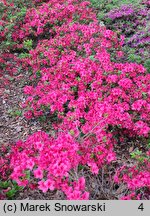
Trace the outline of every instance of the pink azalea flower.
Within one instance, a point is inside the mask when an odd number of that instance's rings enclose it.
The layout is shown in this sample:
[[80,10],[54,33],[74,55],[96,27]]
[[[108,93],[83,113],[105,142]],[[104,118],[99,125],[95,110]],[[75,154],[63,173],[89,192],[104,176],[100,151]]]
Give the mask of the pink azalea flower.
[[35,178],[37,178],[42,179],[43,177],[43,171],[39,168],[33,171],[34,173]]
[[45,183],[44,181],[40,181],[38,182],[39,186],[37,187],[41,190],[43,191],[41,192],[45,192],[44,193],[48,191],[48,187]]
[[116,160],[116,157],[114,153],[109,153],[106,158],[108,162],[112,162],[112,161]]
[[31,171],[33,168],[35,163],[34,163],[33,159],[29,159],[28,161],[27,159],[27,169],[28,167]]
[[48,189],[53,190],[55,189],[54,185],[54,181],[50,179],[48,179],[45,181],[45,185]]

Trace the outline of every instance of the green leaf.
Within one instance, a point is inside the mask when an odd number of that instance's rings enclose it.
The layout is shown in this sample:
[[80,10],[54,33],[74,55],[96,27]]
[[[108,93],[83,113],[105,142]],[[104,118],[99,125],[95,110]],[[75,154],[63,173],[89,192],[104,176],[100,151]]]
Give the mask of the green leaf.
[[45,122],[46,120],[46,116],[41,116],[38,118],[40,122]]
[[87,121],[83,118],[80,118],[80,122],[83,124]]
[[21,53],[21,55],[20,53],[18,57],[22,59],[22,58],[26,58],[30,57],[30,54],[28,53]]
[[28,49],[26,50],[31,50],[32,48],[33,42],[31,38],[30,40],[29,40],[24,41],[23,45],[24,43],[24,48]]
[[25,171],[26,176],[26,180],[27,178],[29,181],[30,177],[30,170],[26,170],[28,171]]
[[90,58],[90,60],[94,61],[97,60],[93,57],[95,57],[95,55],[92,55],[88,58]]
[[7,189],[10,185],[10,181],[6,181],[2,182],[0,180],[0,187],[4,189]]
[[105,136],[102,138],[103,142],[107,142],[107,137]]
[[80,76],[76,77],[76,80],[80,81],[82,79],[79,77]]
[[78,154],[81,155],[82,155],[82,152],[81,151],[77,151]]
[[16,110],[15,113],[16,116],[22,116],[22,111],[20,110]]
[[10,198],[14,197],[14,196],[16,193],[17,192],[16,189],[12,188],[14,189],[9,190],[6,194],[8,198]]
[[78,171],[81,171],[84,167],[84,166],[79,164],[78,169]]
[[37,70],[36,75],[39,79],[41,76],[41,72],[39,71],[38,72]]

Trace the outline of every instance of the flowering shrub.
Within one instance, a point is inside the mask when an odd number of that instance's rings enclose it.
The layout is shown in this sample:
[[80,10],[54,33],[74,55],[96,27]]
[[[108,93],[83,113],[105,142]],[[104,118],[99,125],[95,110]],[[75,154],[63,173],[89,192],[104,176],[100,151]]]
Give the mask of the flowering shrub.
[[[25,86],[24,91],[29,96],[23,106],[29,109],[24,115],[28,118],[35,116],[43,115],[46,107],[50,115],[57,113],[58,118],[62,120],[63,124],[58,126],[64,130],[69,123],[69,130],[77,131],[85,134],[92,129],[95,125],[99,124],[96,129],[104,127],[106,131],[109,125],[120,127],[123,129],[130,129],[132,134],[144,135],[148,135],[149,127],[146,122],[150,121],[149,120],[149,77],[145,72],[145,68],[141,65],[125,63],[115,63],[111,62],[109,53],[106,51],[114,47],[120,51],[122,42],[119,42],[115,33],[103,27],[99,26],[94,15],[91,11],[91,18],[95,20],[89,24],[80,24],[82,19],[72,23],[71,15],[68,15],[70,19],[68,22],[55,27],[52,38],[40,40],[35,49],[29,51],[30,57],[25,59],[26,63],[32,68],[33,74],[32,78],[35,79],[38,71],[40,77],[36,86]],[[47,3],[39,8],[41,15],[47,9]],[[79,12],[83,8],[82,3],[80,9],[79,5],[70,13]],[[31,23],[26,21],[26,26],[31,26]],[[54,7],[54,11],[59,9],[57,4],[57,8]],[[67,17],[66,6],[64,9]],[[59,17],[61,17],[61,13],[57,13]],[[86,16],[86,11],[84,7],[85,18]],[[91,9],[87,8],[87,12]],[[24,34],[27,36],[28,32]],[[34,32],[41,35],[41,33]],[[20,35],[18,32],[16,36]],[[96,112],[100,110],[99,114]],[[28,20],[28,14],[26,18]],[[88,21],[88,17],[85,19]]]
[[102,1],[96,0],[90,0],[92,7],[96,8],[98,15],[98,17],[100,20],[104,18],[107,13],[112,10],[123,5],[131,4],[135,5],[139,5],[141,2],[141,0],[121,0],[123,1],[117,0],[100,0]]
[[150,39],[149,34],[150,29],[149,24],[149,15],[150,17],[149,8],[149,1],[142,1],[138,3],[140,4],[127,4],[123,5],[118,8],[114,8],[108,11],[102,19],[106,25],[109,29],[117,31],[119,33],[124,34],[126,38],[125,43],[125,49],[128,54],[127,59],[131,62],[136,62],[144,64],[148,71],[149,73],[149,59],[150,57],[148,52],[147,51],[149,48]]
[[2,145],[0,149],[0,200],[7,199],[13,199],[17,192],[21,190],[22,188],[18,186],[16,182],[11,180],[10,177],[11,172],[12,174],[12,168],[10,166],[11,154],[12,154],[11,150],[11,146],[9,145]]
[[[68,0],[52,0],[45,3],[40,3],[36,6],[27,10],[23,21],[13,27],[12,38],[15,43],[14,50],[21,49],[26,51],[24,56],[19,56],[23,68],[33,73],[30,78],[31,84],[24,87],[24,93],[28,95],[27,99],[22,105],[25,110],[25,117],[29,119],[41,116],[47,118],[56,116],[56,121],[51,122],[55,134],[55,138],[42,131],[36,133],[28,137],[25,142],[19,141],[12,148],[10,167],[13,169],[11,179],[15,180],[19,186],[30,186],[32,177],[36,180],[37,187],[44,192],[57,189],[63,191],[66,195],[67,199],[88,199],[90,193],[86,192],[85,178],[78,175],[78,169],[80,165],[84,166],[88,166],[93,174],[98,174],[100,168],[113,162],[117,157],[114,148],[124,136],[133,137],[139,136],[148,137],[150,130],[149,122],[150,118],[150,76],[142,65],[134,63],[118,63],[111,61],[110,51],[119,58],[123,56],[122,47],[124,38],[122,36],[118,37],[116,33],[100,25],[92,8],[89,7],[90,2],[86,1]],[[30,174],[30,178],[26,177]],[[147,188],[147,183],[144,183]]]
[[48,189],[52,190],[57,189],[61,189],[67,195],[68,199],[88,199],[89,195],[85,190],[85,181],[83,177],[78,179],[74,182],[70,177],[69,173],[74,169],[76,170],[78,165],[80,161],[80,157],[78,153],[79,147],[77,143],[70,134],[60,133],[56,139],[48,136],[45,132],[40,131],[30,136],[24,143],[19,140],[13,148],[13,152],[11,160],[11,166],[15,168],[13,172],[10,177],[15,180],[20,186],[25,186],[30,184],[30,179],[27,181],[26,176],[27,171],[32,172],[34,176],[38,182],[38,188],[44,192],[47,192]]
[[[117,171],[115,176],[114,177],[115,182],[118,184],[123,182],[125,185],[126,183],[129,190],[129,194],[122,197],[120,198],[124,200],[133,199],[149,199],[150,178],[150,150],[148,150],[143,156],[139,155],[136,159],[137,160],[136,165],[131,167],[125,166],[122,167],[118,170]],[[143,192],[144,190],[144,193],[140,193]]]

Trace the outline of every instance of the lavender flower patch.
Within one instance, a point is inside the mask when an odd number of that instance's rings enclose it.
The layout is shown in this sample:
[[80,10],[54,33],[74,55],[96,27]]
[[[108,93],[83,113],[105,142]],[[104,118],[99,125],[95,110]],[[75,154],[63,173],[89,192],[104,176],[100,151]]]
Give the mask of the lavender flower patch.
[[115,8],[109,11],[105,16],[103,20],[102,20],[107,27],[108,28],[115,31],[119,34],[125,36],[124,49],[127,55],[124,56],[124,60],[128,60],[133,62],[136,61],[140,63],[144,64],[148,71],[149,73],[150,71],[150,65],[149,61],[150,57],[150,53],[147,51],[150,50],[150,0],[145,0],[147,1],[143,1],[137,5],[133,4],[129,4],[123,5],[118,8]]

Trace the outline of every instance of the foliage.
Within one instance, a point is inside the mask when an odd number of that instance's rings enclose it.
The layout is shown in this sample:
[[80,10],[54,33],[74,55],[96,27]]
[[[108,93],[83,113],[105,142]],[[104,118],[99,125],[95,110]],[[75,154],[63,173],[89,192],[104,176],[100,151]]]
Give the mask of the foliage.
[[14,181],[7,180],[9,181],[0,181],[0,185],[1,193],[3,194],[0,194],[0,198],[14,199],[15,195],[23,189],[23,187],[18,186],[18,184]]

